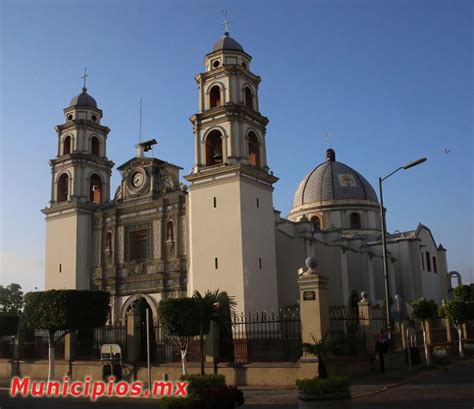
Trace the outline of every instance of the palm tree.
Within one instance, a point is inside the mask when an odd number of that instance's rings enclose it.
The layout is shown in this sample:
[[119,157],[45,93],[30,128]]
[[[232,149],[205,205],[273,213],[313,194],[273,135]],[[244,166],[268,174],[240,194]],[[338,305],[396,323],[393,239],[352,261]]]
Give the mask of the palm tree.
[[327,332],[322,339],[316,342],[315,336],[311,335],[313,343],[303,343],[303,352],[311,354],[317,357],[318,361],[318,375],[319,379],[327,379],[328,375],[327,374],[327,369],[324,356],[327,351],[329,347],[326,342],[328,335]]
[[204,296],[197,290],[193,294],[193,298],[196,302],[196,306],[199,312],[199,330],[200,352],[201,375],[205,374],[204,361],[205,363],[204,335],[209,333],[211,322],[214,321],[220,326],[229,325],[228,314],[229,316],[229,311],[234,309],[236,305],[234,298],[230,296],[225,292],[220,292],[219,290],[211,291],[207,290]]

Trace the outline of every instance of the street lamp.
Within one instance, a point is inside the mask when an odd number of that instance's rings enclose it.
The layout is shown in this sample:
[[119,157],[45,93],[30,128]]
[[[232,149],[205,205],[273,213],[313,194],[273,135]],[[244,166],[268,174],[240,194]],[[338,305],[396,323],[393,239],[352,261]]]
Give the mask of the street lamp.
[[386,225],[384,208],[383,201],[382,182],[397,172],[402,169],[406,170],[425,162],[428,158],[420,158],[420,159],[410,162],[400,167],[384,177],[379,177],[379,185],[380,207],[381,228],[382,232],[382,243],[383,261],[384,273],[385,295],[385,302],[387,326],[387,330],[389,339],[391,339],[391,315],[389,299],[389,290],[388,267],[387,253],[386,238]]

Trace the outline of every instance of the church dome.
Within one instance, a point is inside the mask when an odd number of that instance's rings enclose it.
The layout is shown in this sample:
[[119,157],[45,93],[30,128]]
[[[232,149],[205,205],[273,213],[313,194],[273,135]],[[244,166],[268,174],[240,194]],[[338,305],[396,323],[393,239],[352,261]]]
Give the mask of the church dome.
[[367,180],[360,174],[349,166],[335,160],[335,151],[332,149],[328,149],[326,155],[326,161],[322,163],[312,170],[299,184],[293,200],[293,209],[303,205],[318,202],[344,200],[363,200],[378,203],[378,198],[373,188]]
[[82,93],[78,95],[73,98],[72,99],[70,103],[70,107],[76,106],[79,107],[91,107],[97,109],[97,104],[94,98],[87,93],[87,88],[83,87],[85,88],[82,88]]
[[221,51],[225,50],[240,51],[244,51],[242,45],[231,37],[230,37],[228,32],[225,32],[224,36],[217,41],[214,45],[212,51],[213,52]]

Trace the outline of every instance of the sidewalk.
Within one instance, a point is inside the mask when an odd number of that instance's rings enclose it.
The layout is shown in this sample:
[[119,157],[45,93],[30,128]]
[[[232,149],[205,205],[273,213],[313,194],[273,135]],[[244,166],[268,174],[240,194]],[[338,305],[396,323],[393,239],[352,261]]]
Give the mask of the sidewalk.
[[[357,379],[353,379],[351,383],[351,393],[353,399],[359,399],[385,391],[416,380],[420,378],[429,377],[447,370],[445,367],[437,367],[432,369],[420,369],[415,372],[390,373],[390,370],[385,374],[371,374]],[[296,388],[288,386],[279,388],[271,387],[258,387],[244,386],[240,388],[244,391],[246,404],[258,404],[262,405],[279,404],[287,405],[292,404],[297,404],[298,392]],[[452,368],[472,364],[474,359],[468,359],[461,361],[456,361],[447,368]]]

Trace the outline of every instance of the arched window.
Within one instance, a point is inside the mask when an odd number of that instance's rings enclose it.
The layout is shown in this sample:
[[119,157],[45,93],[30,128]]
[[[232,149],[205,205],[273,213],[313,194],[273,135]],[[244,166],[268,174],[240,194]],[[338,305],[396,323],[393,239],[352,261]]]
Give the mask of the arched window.
[[212,87],[210,91],[210,108],[221,106],[221,91],[219,86],[216,85]]
[[60,177],[58,181],[57,188],[57,202],[63,202],[68,200],[68,191],[69,179],[68,175],[65,173],[60,176]]
[[222,163],[222,143],[221,132],[217,130],[212,130],[209,134],[206,139],[206,166],[209,166]]
[[168,221],[167,226],[166,239],[172,241],[174,241],[174,232],[173,223],[172,221]]
[[357,213],[352,213],[350,216],[350,225],[351,229],[360,229],[361,227],[361,222],[360,215]]
[[251,131],[248,135],[248,142],[249,162],[250,164],[257,167],[260,167],[260,163],[259,144],[258,139],[255,133]]
[[91,140],[91,154],[93,155],[100,156],[100,142],[98,138],[94,136]]
[[63,155],[65,155],[70,154],[71,150],[71,137],[67,135],[63,142]]
[[311,219],[311,223],[313,224],[315,231],[320,231],[321,229],[321,222],[319,217],[317,216],[313,216]]
[[99,204],[101,203],[102,195],[102,183],[101,179],[97,174],[93,174],[90,179],[90,201],[95,204]]
[[253,109],[253,96],[251,91],[249,87],[246,87],[245,90],[245,106],[251,109]]

